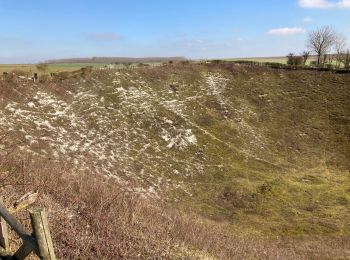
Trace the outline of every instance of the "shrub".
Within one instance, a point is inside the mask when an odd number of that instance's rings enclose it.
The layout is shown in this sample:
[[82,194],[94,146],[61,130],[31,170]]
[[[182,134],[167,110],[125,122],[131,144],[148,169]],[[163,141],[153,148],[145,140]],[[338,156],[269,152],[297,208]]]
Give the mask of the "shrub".
[[289,65],[296,66],[300,66],[304,64],[304,58],[300,56],[296,56],[295,54],[291,53],[287,55],[287,64]]
[[303,59],[303,63],[305,66],[309,57],[310,53],[309,51],[303,51],[302,54]]
[[29,72],[23,70],[17,69],[11,71],[14,75],[19,76],[28,76],[29,74]]
[[88,67],[81,68],[81,72],[82,76],[86,76],[86,75],[91,73],[93,69],[93,67],[91,66],[86,66]]
[[283,64],[275,62],[265,62],[267,63],[263,63],[267,66],[273,68],[282,68],[283,66]]
[[221,64],[225,62],[223,60],[215,59],[217,60],[212,60],[212,63],[215,64]]
[[190,63],[190,61],[188,60],[183,60],[185,61],[180,61],[180,64],[183,65],[189,65]]
[[42,83],[46,83],[50,81],[51,79],[49,75],[41,75],[39,78],[39,82]]
[[348,50],[347,52],[342,55],[342,61],[344,65],[345,70],[346,69],[350,69],[350,51]]
[[311,61],[310,64],[310,66],[317,66],[317,61]]
[[38,63],[40,64],[36,65],[37,70],[40,72],[46,73],[48,69],[48,64],[46,63]]

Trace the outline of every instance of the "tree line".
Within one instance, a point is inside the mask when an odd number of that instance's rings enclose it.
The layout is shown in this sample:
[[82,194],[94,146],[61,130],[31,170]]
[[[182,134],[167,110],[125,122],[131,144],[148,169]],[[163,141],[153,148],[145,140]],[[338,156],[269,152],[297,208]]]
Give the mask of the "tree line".
[[291,53],[287,55],[287,64],[297,66],[306,65],[309,59],[311,54],[315,54],[318,60],[309,62],[311,65],[333,67],[339,68],[343,66],[348,70],[350,67],[350,51],[347,47],[347,40],[345,36],[339,33],[330,26],[324,26],[313,31],[309,32],[307,39],[307,50],[298,55]]

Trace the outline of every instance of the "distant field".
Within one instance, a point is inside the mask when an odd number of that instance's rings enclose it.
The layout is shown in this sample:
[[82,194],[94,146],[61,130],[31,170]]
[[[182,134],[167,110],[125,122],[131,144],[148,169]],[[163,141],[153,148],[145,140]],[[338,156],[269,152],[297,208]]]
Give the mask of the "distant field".
[[[55,64],[49,64],[48,73],[52,72],[56,72],[71,71],[78,70],[82,68],[87,66],[100,67],[105,65],[106,64],[96,63],[88,63],[90,64],[82,63],[59,63]],[[20,70],[25,71],[29,73],[34,73],[38,72],[37,67],[36,69],[36,64],[0,64],[0,75],[4,72],[9,72],[15,70]]]
[[258,57],[256,58],[237,58],[227,59],[225,60],[232,61],[244,60],[246,61],[263,62],[275,62],[285,64],[287,63],[287,58],[285,57]]
[[[245,61],[262,62],[267,62],[276,63],[287,64],[287,57],[253,57],[249,58],[229,58],[224,60],[231,61]],[[317,56],[313,56],[310,56],[307,62],[307,65],[310,65],[310,62],[313,61],[317,61]],[[336,61],[334,59],[333,64],[334,65],[336,65]]]
[[[84,67],[90,66],[98,68],[98,67],[102,67],[109,64],[105,63],[52,63],[51,65],[50,63],[46,73],[55,72],[66,72],[78,70]],[[0,75],[4,72],[10,72],[15,70],[19,70],[28,72],[30,74],[35,73],[39,73],[36,67],[37,64],[0,64]],[[162,62],[150,62],[146,63],[143,63],[153,66],[158,66],[162,64]],[[133,63],[132,66],[137,66],[138,63]],[[116,67],[122,67],[125,66],[121,64]]]

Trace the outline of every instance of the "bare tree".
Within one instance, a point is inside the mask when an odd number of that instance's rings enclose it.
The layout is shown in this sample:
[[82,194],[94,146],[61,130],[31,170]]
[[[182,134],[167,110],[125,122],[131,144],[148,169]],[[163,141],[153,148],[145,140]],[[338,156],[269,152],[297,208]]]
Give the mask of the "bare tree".
[[337,34],[335,37],[334,44],[335,56],[336,62],[336,66],[339,67],[340,67],[341,63],[342,63],[343,55],[346,49],[347,41],[345,37],[341,34]]
[[328,60],[329,64],[333,64],[333,59],[334,61],[335,55],[334,54],[330,54],[328,58],[329,62]]
[[350,69],[350,51],[348,48],[347,52],[342,54],[341,56],[342,62],[344,65],[345,69]]
[[293,63],[293,60],[295,56],[295,54],[293,53],[289,53],[287,56],[287,64],[289,65],[293,65],[294,61]]
[[304,51],[302,52],[303,62],[305,66],[309,57],[310,53],[309,51]]
[[320,62],[321,56],[327,54],[330,50],[334,43],[336,34],[332,28],[328,26],[325,26],[309,33],[307,41],[307,45],[308,47],[311,51],[316,53],[318,57],[318,64],[320,64]]

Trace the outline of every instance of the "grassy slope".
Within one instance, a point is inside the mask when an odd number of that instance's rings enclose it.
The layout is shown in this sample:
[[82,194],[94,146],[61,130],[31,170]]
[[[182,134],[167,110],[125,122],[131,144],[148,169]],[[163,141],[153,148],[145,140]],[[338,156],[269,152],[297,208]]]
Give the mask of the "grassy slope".
[[[216,218],[221,215],[234,223],[278,234],[303,234],[328,233],[349,234],[349,199],[347,192],[350,183],[348,175],[349,163],[347,159],[349,155],[349,102],[349,77],[330,74],[318,74],[306,72],[282,72],[272,71],[228,73],[219,69],[208,72],[202,68],[197,68],[185,72],[181,69],[173,71],[167,76],[180,85],[179,91],[166,99],[186,100],[180,113],[176,113],[172,119],[181,121],[184,117],[195,130],[201,152],[193,151],[184,156],[194,161],[199,161],[204,170],[186,179],[191,185],[191,199],[184,195],[185,204],[190,208],[196,208],[205,214]],[[203,79],[203,73],[211,76],[218,88],[209,87],[209,93],[205,93],[201,86],[208,84],[207,79]],[[163,85],[163,92],[169,95],[166,91],[168,87]],[[157,89],[158,96],[162,92]],[[197,152],[197,156],[193,156],[193,152]],[[193,85],[188,86],[190,80]]]
[[260,232],[277,235],[350,235],[349,160],[349,118],[350,76],[327,73],[271,70],[247,71],[242,66],[234,67],[231,71],[215,67],[191,65],[187,66],[169,66],[113,71],[97,71],[83,79],[68,79],[62,82],[55,82],[26,86],[12,86],[2,83],[2,97],[4,101],[0,106],[1,132],[12,130],[11,136],[24,141],[20,146],[22,152],[53,159],[69,161],[77,168],[103,173],[133,187],[135,192],[166,198],[180,207],[200,213],[211,218],[231,222],[234,228],[249,233]]

